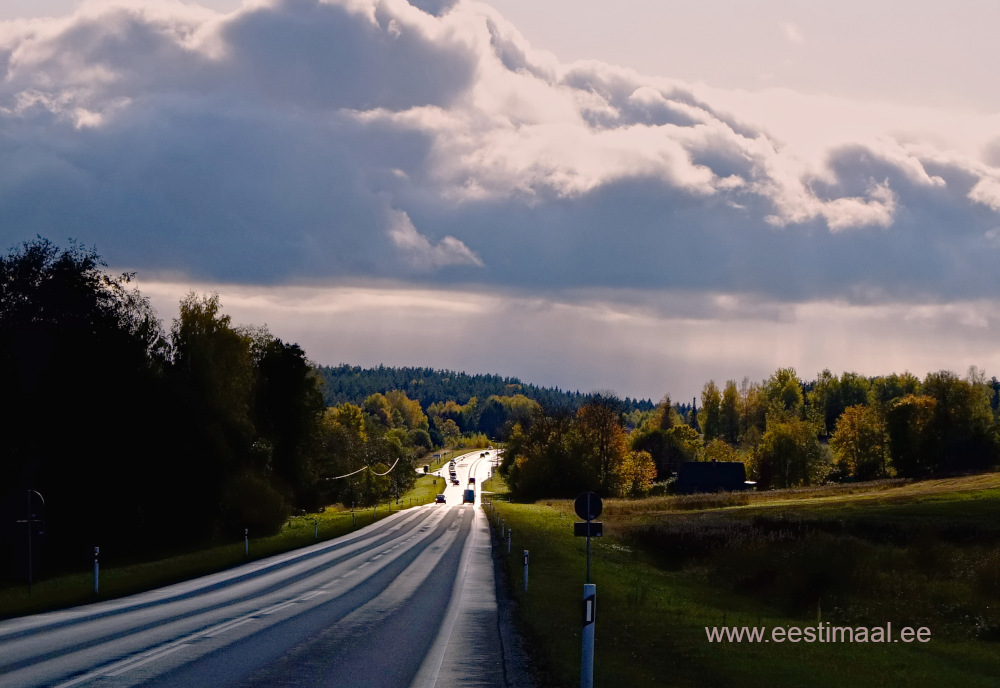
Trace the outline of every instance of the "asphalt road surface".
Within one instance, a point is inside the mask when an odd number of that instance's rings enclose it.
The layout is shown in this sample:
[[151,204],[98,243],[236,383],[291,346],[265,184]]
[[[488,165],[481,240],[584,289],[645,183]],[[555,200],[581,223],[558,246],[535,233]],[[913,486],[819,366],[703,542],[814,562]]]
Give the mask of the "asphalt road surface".
[[[127,598],[0,622],[0,687],[143,686],[196,688],[297,686],[390,687],[475,686],[503,688],[519,684],[504,659],[487,520],[478,506],[479,484],[492,467],[476,453],[457,459],[461,485],[450,487],[448,503],[405,510],[344,537],[206,577]],[[476,471],[476,505],[460,503],[471,471]]]

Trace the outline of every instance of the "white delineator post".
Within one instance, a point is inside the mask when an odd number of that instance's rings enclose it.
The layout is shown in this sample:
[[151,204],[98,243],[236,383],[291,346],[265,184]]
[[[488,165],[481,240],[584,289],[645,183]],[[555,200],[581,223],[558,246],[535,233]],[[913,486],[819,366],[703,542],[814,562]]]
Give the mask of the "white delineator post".
[[581,679],[581,688],[593,688],[594,643],[596,620],[596,584],[584,584],[584,622],[582,634]]

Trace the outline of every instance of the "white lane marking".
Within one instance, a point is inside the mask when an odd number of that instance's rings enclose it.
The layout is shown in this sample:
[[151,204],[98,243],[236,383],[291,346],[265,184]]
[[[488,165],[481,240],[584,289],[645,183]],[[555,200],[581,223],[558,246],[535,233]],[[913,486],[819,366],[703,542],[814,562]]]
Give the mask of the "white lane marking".
[[168,655],[187,646],[186,642],[182,644],[168,648],[156,654],[147,657],[115,671],[106,673],[105,676],[114,677],[132,670]]
[[209,638],[213,638],[252,621],[253,621],[256,615],[252,617],[239,619],[211,632],[202,633],[200,637]]
[[327,594],[327,590],[317,589],[304,594],[298,598],[298,601],[306,601],[315,597],[322,594]]

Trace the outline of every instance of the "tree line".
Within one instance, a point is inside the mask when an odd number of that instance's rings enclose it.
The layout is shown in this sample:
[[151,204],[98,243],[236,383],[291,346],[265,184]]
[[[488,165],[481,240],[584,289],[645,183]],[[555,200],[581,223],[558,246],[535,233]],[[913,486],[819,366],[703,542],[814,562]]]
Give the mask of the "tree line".
[[[492,397],[503,398],[521,395],[547,408],[567,408],[575,411],[593,395],[577,391],[573,392],[526,383],[517,378],[488,374],[475,374],[422,367],[391,367],[382,365],[369,369],[344,364],[337,366],[319,366],[318,370],[324,381],[324,398],[329,406],[347,402],[359,404],[372,394],[396,390],[404,391],[410,398],[418,401],[425,410],[435,403],[451,400],[460,405],[466,405],[474,398],[482,401]],[[627,398],[623,402],[626,411],[647,411],[653,408],[653,401]],[[463,431],[480,431],[480,428],[467,428]]]
[[[868,480],[891,477],[918,477],[986,470],[997,465],[1000,454],[1000,383],[973,367],[963,378],[950,371],[929,372],[922,380],[908,372],[867,378],[849,371],[837,376],[824,369],[814,381],[802,381],[793,368],[781,368],[761,382],[729,380],[721,389],[712,379],[703,386],[700,407],[674,404],[667,395],[653,410],[628,415],[611,394],[574,414],[541,410],[525,422],[519,422],[510,430],[510,443],[501,471],[517,497],[570,496],[585,488],[619,496],[648,494],[658,480],[667,490],[672,476],[683,461],[741,461],[761,489],[815,484],[831,480]],[[599,433],[594,428],[594,415],[604,419]]]

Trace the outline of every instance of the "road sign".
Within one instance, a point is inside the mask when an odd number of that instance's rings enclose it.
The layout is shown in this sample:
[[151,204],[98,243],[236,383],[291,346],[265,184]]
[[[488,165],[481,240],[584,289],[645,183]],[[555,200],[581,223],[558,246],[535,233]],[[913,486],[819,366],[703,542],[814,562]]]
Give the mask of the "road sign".
[[578,522],[574,523],[574,536],[585,537],[602,537],[603,533],[603,523],[587,521],[588,522]]
[[595,493],[591,492],[583,492],[575,499],[575,513],[582,519],[589,521],[596,519],[601,514],[603,507],[603,503],[601,497]]

